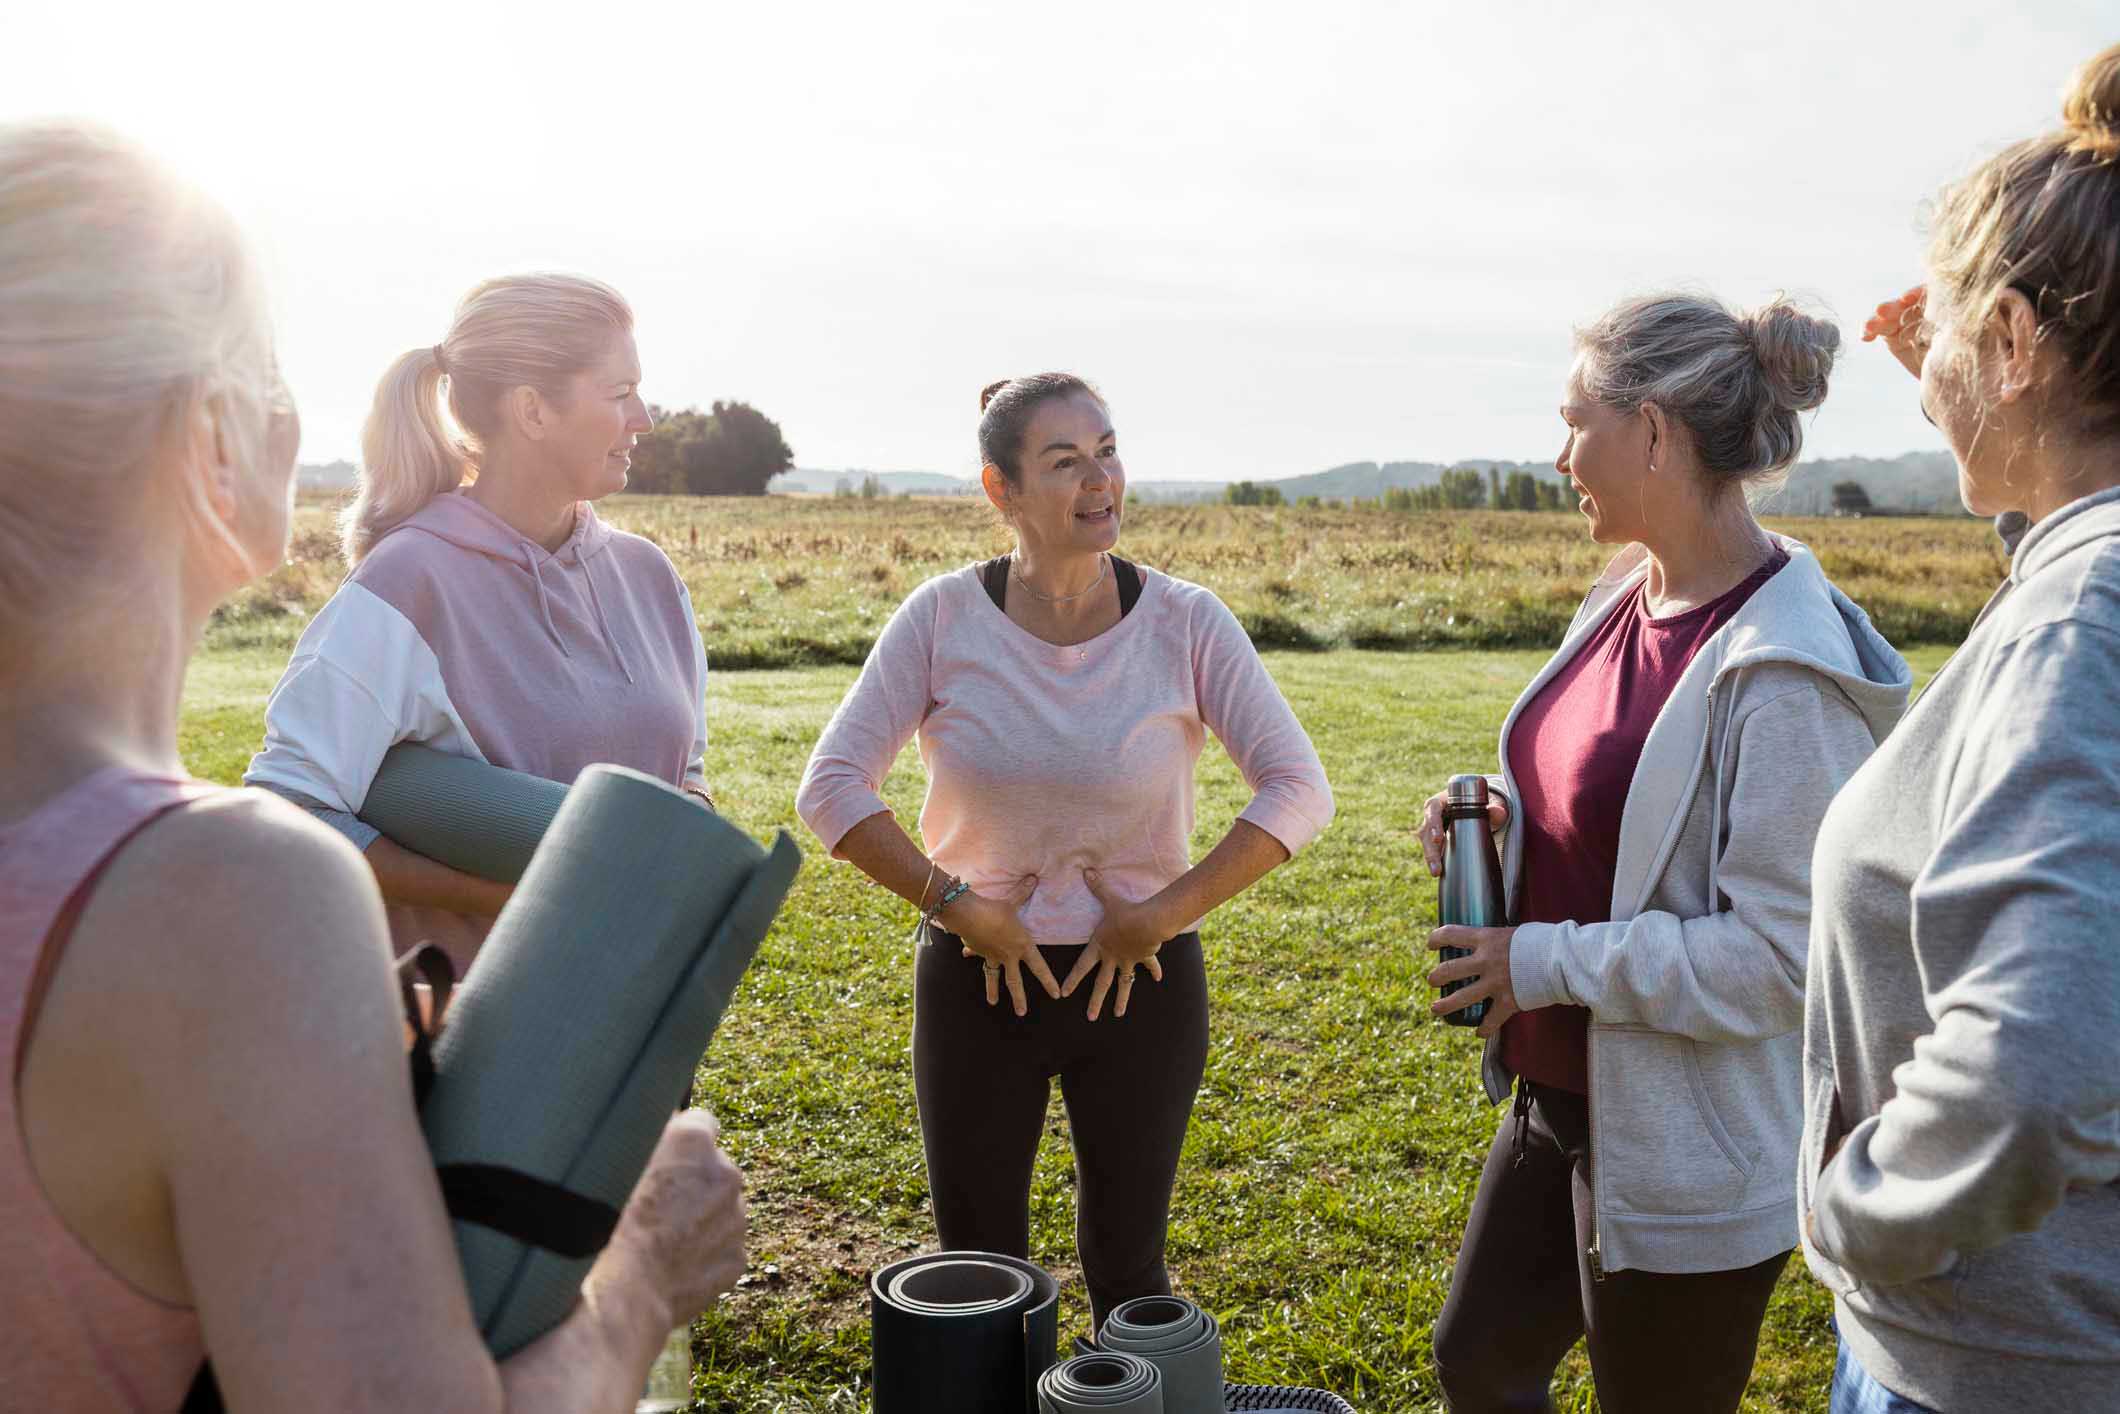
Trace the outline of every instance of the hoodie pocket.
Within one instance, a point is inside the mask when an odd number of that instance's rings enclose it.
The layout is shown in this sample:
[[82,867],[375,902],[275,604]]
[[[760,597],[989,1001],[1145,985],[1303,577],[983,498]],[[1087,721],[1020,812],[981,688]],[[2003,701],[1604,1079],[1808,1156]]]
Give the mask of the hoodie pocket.
[[1717,1113],[1701,1073],[1693,1042],[1681,1035],[1631,1028],[1602,1028],[1599,1045],[1606,1058],[1601,1068],[1611,1081],[1599,1091],[1596,1159],[1607,1204],[1617,1210],[1656,1215],[1701,1216],[1734,1212],[1742,1207],[1758,1159],[1736,1141]]

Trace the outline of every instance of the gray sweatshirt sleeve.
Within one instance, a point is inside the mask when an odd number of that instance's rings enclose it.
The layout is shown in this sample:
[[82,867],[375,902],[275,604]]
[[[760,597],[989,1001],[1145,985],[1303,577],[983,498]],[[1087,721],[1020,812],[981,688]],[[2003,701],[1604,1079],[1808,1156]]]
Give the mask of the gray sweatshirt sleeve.
[[358,849],[364,852],[382,834],[378,829],[348,812],[330,807],[303,793],[271,782],[259,781],[252,783],[256,788],[265,790],[287,800],[342,834]]
[[1511,944],[1510,972],[1517,1003],[1524,1011],[1560,1003],[1589,1007],[1600,1022],[1643,1025],[1713,1044],[1747,1043],[1786,1034],[1801,1026],[1809,939],[1811,850],[1830,800],[1876,748],[1868,726],[1846,696],[1822,681],[1786,691],[1752,709],[1738,726],[1739,738],[1716,882],[1728,907],[1694,918],[1651,909],[1625,921],[1518,925]]
[[1912,941],[1932,1028],[1893,1073],[1894,1097],[1852,1130],[1816,1182],[1811,1215],[1813,1242],[1828,1259],[1872,1284],[1895,1284],[1944,1274],[1963,1257],[2039,1227],[2069,1192],[2120,1181],[2120,748],[2109,728],[2120,693],[2120,635],[2091,623],[2066,621],[2033,628],[1997,653],[1941,801],[1938,845],[1911,889]]

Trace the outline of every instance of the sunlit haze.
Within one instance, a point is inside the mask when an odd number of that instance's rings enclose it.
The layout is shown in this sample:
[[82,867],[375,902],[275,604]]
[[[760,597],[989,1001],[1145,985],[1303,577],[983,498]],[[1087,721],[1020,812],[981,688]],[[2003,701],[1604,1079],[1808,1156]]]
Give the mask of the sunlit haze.
[[[804,467],[970,471],[978,388],[997,377],[1057,366],[1085,373],[1106,389],[1135,478],[1282,477],[1355,460],[1550,457],[1571,327],[1623,294],[1679,282],[1752,303],[1783,287],[1824,301],[1853,340],[1869,307],[1919,278],[1920,206],[1939,184],[2000,143],[2053,125],[2068,71],[2120,34],[2111,0],[1907,4],[1142,4],[416,5],[10,6],[0,21],[0,118],[77,113],[136,134],[223,198],[250,230],[272,273],[284,361],[305,419],[304,461],[352,457],[373,381],[396,353],[441,338],[455,298],[477,278],[531,266],[574,268],[612,281],[636,306],[648,396],[672,407],[738,397],[777,417]],[[1898,370],[1876,345],[1850,348],[1806,453],[1884,455],[1939,446]]]

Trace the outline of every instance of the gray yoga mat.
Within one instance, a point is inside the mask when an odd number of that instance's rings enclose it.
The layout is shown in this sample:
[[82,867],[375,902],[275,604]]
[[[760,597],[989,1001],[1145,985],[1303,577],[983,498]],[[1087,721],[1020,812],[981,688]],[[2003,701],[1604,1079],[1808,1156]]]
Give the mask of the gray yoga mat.
[[387,752],[368,790],[358,817],[403,847],[473,876],[504,883],[517,883],[568,794],[564,784],[406,742]]
[[1016,1258],[982,1252],[948,1252],[911,1257],[878,1270],[871,1279],[873,1414],[1027,1414],[1035,1408],[1038,1383],[1057,1359],[1058,1285],[1042,1268]]
[[[1153,1364],[1134,1355],[1103,1352],[1075,1357],[1047,1371],[1038,1381],[1039,1414],[1167,1414],[1162,1375]],[[1221,1414],[1218,1398],[1216,1414]]]
[[1225,1406],[1220,1333],[1216,1318],[1191,1302],[1174,1296],[1149,1296],[1129,1300],[1112,1309],[1096,1339],[1100,1351],[1135,1355],[1160,1369],[1163,1383],[1163,1406],[1168,1414],[1224,1414]]
[[[456,1221],[454,1229],[476,1316],[492,1352],[505,1357],[556,1325],[571,1308],[613,1213],[624,1205],[797,871],[801,852],[783,831],[769,852],[726,822],[650,776],[600,764],[585,770],[570,791],[453,1001],[434,1052],[435,1081],[422,1110],[423,1126]],[[556,1214],[572,1236],[551,1246],[507,1235],[523,1210]],[[463,1213],[483,1206],[504,1214],[473,1222]]]

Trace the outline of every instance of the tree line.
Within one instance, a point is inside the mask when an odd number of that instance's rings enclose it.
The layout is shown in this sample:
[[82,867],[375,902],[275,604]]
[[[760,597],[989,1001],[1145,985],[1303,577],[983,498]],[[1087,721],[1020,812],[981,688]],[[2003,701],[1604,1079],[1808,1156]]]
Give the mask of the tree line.
[[763,495],[770,479],[793,468],[793,454],[778,423],[744,402],[716,400],[705,413],[695,407],[676,411],[650,407],[655,426],[635,444],[627,489],[644,494]]
[[[1386,488],[1377,504],[1394,511],[1509,510],[1533,512],[1574,510],[1579,502],[1571,486],[1564,481],[1544,479],[1524,470],[1512,471],[1505,479],[1495,467],[1483,475],[1473,467],[1444,471],[1436,483],[1427,486]],[[1241,480],[1226,486],[1223,499],[1226,504],[1244,506],[1279,506],[1289,503],[1278,485]],[[1336,499],[1327,501],[1317,496],[1303,496],[1293,503],[1302,508],[1341,503]]]

